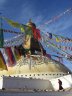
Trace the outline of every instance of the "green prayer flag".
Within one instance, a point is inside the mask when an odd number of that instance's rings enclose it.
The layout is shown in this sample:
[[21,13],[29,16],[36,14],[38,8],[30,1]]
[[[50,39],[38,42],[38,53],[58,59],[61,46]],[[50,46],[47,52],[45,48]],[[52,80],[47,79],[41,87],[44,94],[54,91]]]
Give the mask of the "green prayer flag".
[[25,32],[24,25],[14,21],[4,17],[1,18],[5,20],[6,20],[8,24],[12,26],[12,27],[19,28],[21,32]]

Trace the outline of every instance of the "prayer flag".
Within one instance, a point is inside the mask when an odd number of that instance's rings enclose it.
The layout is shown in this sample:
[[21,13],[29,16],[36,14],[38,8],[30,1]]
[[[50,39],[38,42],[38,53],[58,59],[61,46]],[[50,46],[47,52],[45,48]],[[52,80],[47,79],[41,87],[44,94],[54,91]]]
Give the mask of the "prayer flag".
[[6,47],[6,50],[10,63],[8,63],[8,66],[14,66],[15,64],[15,59],[11,49],[11,47]]
[[19,60],[21,56],[21,54],[17,46],[15,46],[14,49],[14,55],[17,61],[18,60]]
[[57,36],[56,38],[56,42],[60,42],[60,40]]
[[1,48],[1,52],[5,60],[5,63],[8,64],[9,62],[8,61],[8,57],[6,53],[5,48]]
[[6,67],[5,61],[1,52],[0,50],[0,70],[7,70],[7,65]]
[[40,40],[41,39],[40,30],[33,27],[32,26],[33,35],[36,40]]
[[51,39],[52,39],[52,33],[47,32],[48,37]]
[[25,31],[23,25],[17,22],[14,22],[14,21],[4,17],[2,18],[7,21],[12,27],[14,27],[19,28],[23,33]]
[[4,38],[3,33],[3,29],[0,29],[0,47],[3,47],[4,43]]

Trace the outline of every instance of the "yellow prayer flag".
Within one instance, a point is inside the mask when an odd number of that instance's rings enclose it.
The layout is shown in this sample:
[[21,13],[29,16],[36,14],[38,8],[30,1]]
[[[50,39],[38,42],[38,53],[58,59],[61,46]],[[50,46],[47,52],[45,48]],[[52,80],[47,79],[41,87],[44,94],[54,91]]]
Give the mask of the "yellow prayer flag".
[[19,28],[21,31],[21,32],[25,32],[24,26],[25,28],[25,26],[19,23],[14,21],[4,17],[2,18],[7,21],[7,23],[11,25],[13,27]]
[[2,17],[3,19],[7,21],[7,23],[13,27],[19,28],[21,32],[25,32],[27,34],[33,35],[32,32],[32,30],[30,26],[28,25],[21,24],[17,22],[14,22],[14,21],[4,17]]
[[22,25],[20,23],[16,22],[14,22],[14,21],[4,17],[2,18],[7,21],[10,25],[17,28],[21,28]]
[[60,39],[56,37],[56,42],[60,42]]
[[0,57],[0,70],[7,70],[7,67],[4,63],[1,56]]
[[25,32],[25,29],[22,27],[20,28],[21,32]]

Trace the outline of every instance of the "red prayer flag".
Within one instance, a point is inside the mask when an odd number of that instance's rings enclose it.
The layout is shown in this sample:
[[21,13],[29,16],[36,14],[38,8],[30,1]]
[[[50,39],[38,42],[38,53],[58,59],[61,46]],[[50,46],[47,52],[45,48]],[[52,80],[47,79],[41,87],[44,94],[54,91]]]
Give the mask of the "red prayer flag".
[[32,26],[33,35],[36,40],[40,40],[41,39],[40,30],[33,27]]
[[10,47],[6,47],[6,51],[9,59],[10,64],[9,62],[8,66],[12,66],[15,65],[15,60],[14,56]]

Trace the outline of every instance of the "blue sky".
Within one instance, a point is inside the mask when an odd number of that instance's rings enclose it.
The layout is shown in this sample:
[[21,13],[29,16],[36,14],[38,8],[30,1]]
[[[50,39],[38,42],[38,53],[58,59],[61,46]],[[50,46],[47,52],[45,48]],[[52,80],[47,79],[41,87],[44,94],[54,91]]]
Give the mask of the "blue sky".
[[[32,22],[35,22],[37,25],[38,26],[42,24],[57,15],[72,7],[72,0],[0,0],[0,11],[1,11],[3,16],[7,17],[13,20],[21,23],[26,24],[30,18],[34,21]],[[72,20],[71,15],[72,17],[72,13],[71,13],[68,15],[64,16],[57,21],[51,24],[47,25],[46,25],[40,30],[44,31],[48,31],[52,33],[61,34],[62,32],[63,36],[65,34],[67,34],[67,36],[72,37],[72,34],[71,36],[70,32],[72,29],[72,22],[71,22]],[[59,27],[62,26],[61,28]],[[42,30],[43,29],[45,30]]]
[[[0,0],[0,9],[2,13],[2,15],[18,22],[26,24],[30,18],[34,21],[37,25],[38,26],[42,24],[52,18],[52,17],[57,15],[63,12],[69,8],[71,8],[72,6],[72,0]],[[52,32],[54,29],[51,28],[55,28],[55,31],[58,29],[55,27],[51,27],[55,25],[54,24],[50,24],[52,25],[44,26],[45,29]],[[60,21],[61,21],[64,26],[65,22],[62,22],[62,19],[65,19],[66,18],[66,22],[67,23],[71,23],[71,19],[72,19],[71,17],[70,20],[68,16],[67,18],[64,16]],[[62,28],[63,30],[67,29],[67,27],[70,28],[71,28],[72,24],[67,25],[69,24],[65,25],[66,27]],[[57,22],[56,26],[59,24]],[[60,25],[60,22],[59,23]]]
[[[2,12],[2,16],[4,16],[8,18],[18,22],[21,23],[25,24],[29,21],[30,17],[34,23],[35,22],[37,26],[37,27],[43,24],[47,21],[54,17],[55,16],[59,15],[61,13],[70,8],[72,8],[72,0],[0,0],[0,12]],[[45,25],[41,28],[39,29],[44,32],[49,32],[57,34],[63,36],[67,37],[72,38],[72,12],[63,16],[58,20],[57,21],[47,25]],[[3,25],[3,27],[7,26],[9,28],[8,26],[10,25]],[[6,36],[9,37],[9,35]],[[70,66],[72,66],[71,64]]]

